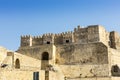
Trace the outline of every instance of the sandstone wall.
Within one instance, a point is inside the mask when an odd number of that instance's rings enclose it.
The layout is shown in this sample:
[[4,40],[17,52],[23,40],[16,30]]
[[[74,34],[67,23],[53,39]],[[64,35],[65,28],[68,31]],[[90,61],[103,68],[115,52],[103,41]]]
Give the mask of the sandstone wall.
[[61,44],[72,43],[76,43],[81,44],[86,43],[101,42],[106,43],[104,44],[108,45],[109,38],[109,34],[110,33],[106,32],[105,28],[99,25],[91,25],[89,26],[88,26],[84,28],[83,28],[79,26],[77,28],[76,27],[72,33],[72,31],[64,32],[56,34],[48,33],[49,34],[44,34],[40,36],[33,36],[33,37],[29,35],[23,36],[21,36],[21,46],[19,47],[23,47],[36,46],[41,46],[47,44],[54,44],[56,45]]
[[41,69],[41,64],[40,60],[34,59],[36,58],[29,57],[25,55],[23,55],[19,53],[14,53],[14,62],[13,63],[15,67],[16,63],[15,65],[16,61],[16,59],[19,59],[20,63],[20,69],[22,69],[27,70],[25,69],[29,70],[34,69],[36,70],[39,69],[37,70]]
[[96,77],[96,76],[99,77],[105,77],[109,76],[109,71],[108,66],[109,68],[108,64],[103,64],[105,65],[60,65],[60,67],[62,71],[65,76],[65,77],[70,78],[81,78],[79,77],[83,78]]
[[50,64],[54,64],[55,63],[55,59],[56,47],[54,45],[50,45],[49,43],[49,45],[47,44],[45,45],[33,47],[20,48],[18,51],[19,52],[22,54],[35,58],[39,60],[42,60],[42,55],[45,51],[46,52],[49,54],[49,62]]
[[58,72],[60,71],[55,72],[49,71],[49,80],[64,80],[64,78],[63,74],[61,75],[62,74]]
[[111,32],[110,33],[110,47],[116,49],[120,50],[120,37],[118,32],[113,31]]
[[[33,75],[34,77],[33,72],[35,71],[29,71],[15,70],[10,71],[8,70],[2,70],[0,73],[0,80],[33,80]],[[36,71],[39,72],[39,80],[45,80],[44,71]]]
[[109,49],[109,68],[110,70],[109,71],[111,72],[111,76],[118,77],[120,76],[120,57],[119,50],[114,49],[110,48]]
[[[95,78],[82,78],[70,79],[65,79],[68,80],[115,80],[110,78],[111,77],[97,77]],[[116,78],[116,80],[117,80],[117,79]]]
[[119,67],[120,65],[120,55],[119,51],[118,51],[114,49],[110,49],[111,61],[111,65],[116,65],[116,63]]
[[111,80],[120,80],[120,77],[111,77]]
[[80,64],[78,65],[83,64],[81,65],[86,64],[108,64],[108,52],[107,48],[104,44],[100,43],[94,43],[90,44],[75,44],[67,45],[57,46],[56,49],[57,49],[56,52],[57,50],[56,55],[56,63],[64,65],[64,64],[69,65],[76,65]]
[[109,44],[109,32],[106,31],[104,27],[100,26],[99,29],[99,36],[100,42],[101,42],[108,46]]
[[2,47],[0,47],[0,65],[2,63],[7,55],[7,49],[6,49]]

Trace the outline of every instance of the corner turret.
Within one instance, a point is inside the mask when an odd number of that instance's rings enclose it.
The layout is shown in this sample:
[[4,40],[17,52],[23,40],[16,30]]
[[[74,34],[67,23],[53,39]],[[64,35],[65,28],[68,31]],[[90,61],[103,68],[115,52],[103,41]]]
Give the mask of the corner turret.
[[24,36],[21,36],[21,47],[32,46],[32,36],[28,35]]

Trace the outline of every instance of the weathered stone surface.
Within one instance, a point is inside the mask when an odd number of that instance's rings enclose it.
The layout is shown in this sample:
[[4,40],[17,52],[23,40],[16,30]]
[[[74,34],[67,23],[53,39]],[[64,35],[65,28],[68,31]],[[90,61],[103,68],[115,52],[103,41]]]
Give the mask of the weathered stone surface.
[[13,52],[1,47],[0,48],[0,65],[1,63],[0,72],[0,80],[32,80],[35,76],[39,78],[39,80],[119,80],[120,74],[120,38],[117,32],[113,31],[111,32],[107,32],[102,26],[98,25],[90,25],[85,28],[81,28],[80,26],[76,27],[73,32],[68,32],[56,34],[50,34],[52,33],[46,34],[41,35],[43,36],[35,36],[33,37],[29,35],[27,36],[21,36],[21,44],[17,52]]

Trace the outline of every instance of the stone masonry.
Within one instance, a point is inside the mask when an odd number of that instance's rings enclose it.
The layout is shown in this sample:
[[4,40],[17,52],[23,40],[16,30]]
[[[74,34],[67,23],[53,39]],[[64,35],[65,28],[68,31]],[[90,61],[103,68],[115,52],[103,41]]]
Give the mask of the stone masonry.
[[74,31],[55,34],[52,33],[44,34],[41,36],[30,36],[32,35],[21,36],[21,43],[19,49],[15,52],[10,51],[2,47],[0,47],[0,62],[1,66],[0,71],[0,80],[119,80],[120,78],[120,37],[118,33],[114,31],[108,32],[107,32],[103,26],[97,25],[91,25],[83,28],[79,26],[76,28],[74,28]]

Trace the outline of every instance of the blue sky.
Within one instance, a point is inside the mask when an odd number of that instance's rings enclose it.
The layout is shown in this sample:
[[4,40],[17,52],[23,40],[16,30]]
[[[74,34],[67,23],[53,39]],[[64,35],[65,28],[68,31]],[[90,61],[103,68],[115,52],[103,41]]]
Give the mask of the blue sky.
[[120,0],[0,0],[0,41],[0,45],[5,47],[11,50],[17,50],[20,45],[20,36],[23,35],[40,35],[44,33],[52,33],[50,32],[56,33],[60,32],[69,31],[73,30],[77,25],[85,26],[94,24],[98,24],[103,25],[106,29],[108,31],[114,30],[118,32],[120,32]]

